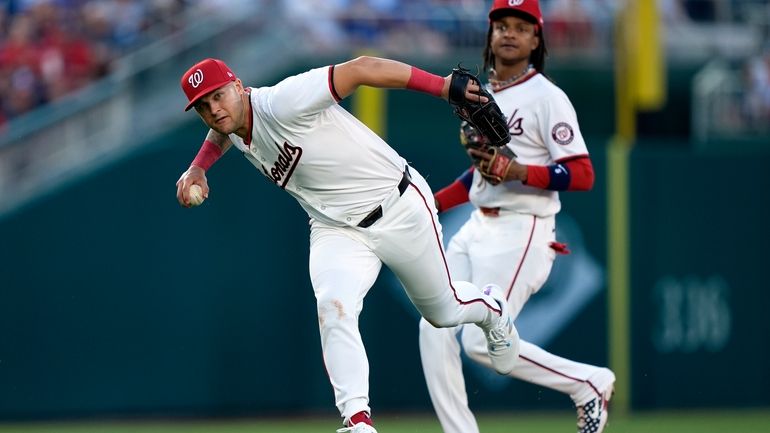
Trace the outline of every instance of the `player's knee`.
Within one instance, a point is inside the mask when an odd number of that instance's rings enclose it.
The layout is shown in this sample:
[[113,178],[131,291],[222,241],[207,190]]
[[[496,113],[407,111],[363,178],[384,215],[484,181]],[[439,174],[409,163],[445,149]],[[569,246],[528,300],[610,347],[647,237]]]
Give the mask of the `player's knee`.
[[335,297],[317,299],[317,306],[319,325],[323,327],[333,326],[348,317],[355,317],[355,314],[347,308],[343,301]]
[[443,328],[450,327],[454,326],[458,324],[456,320],[453,316],[446,314],[434,314],[429,317],[424,317],[427,324],[431,325],[435,328]]
[[445,329],[445,327],[439,326],[434,325],[433,323],[428,321],[424,316],[419,323],[419,332],[421,337],[425,336],[427,338],[435,338],[436,335],[441,333],[441,331]]

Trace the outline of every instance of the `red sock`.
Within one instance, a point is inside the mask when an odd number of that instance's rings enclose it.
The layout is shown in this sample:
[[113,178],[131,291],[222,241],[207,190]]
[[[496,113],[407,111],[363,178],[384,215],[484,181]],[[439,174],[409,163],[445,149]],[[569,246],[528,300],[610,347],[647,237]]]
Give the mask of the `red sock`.
[[359,423],[364,423],[373,427],[373,423],[369,414],[365,411],[361,411],[353,415],[350,419],[350,426],[354,426]]

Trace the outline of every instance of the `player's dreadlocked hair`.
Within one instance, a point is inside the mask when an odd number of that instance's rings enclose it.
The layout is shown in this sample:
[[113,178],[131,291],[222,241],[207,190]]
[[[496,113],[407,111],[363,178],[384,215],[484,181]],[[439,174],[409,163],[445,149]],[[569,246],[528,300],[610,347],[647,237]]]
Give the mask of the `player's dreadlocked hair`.
[[[547,55],[547,51],[545,38],[542,26],[538,25],[536,27],[536,35],[539,39],[539,43],[537,48],[530,53],[530,62],[536,70],[542,74],[545,72],[545,58]],[[491,48],[491,40],[493,29],[491,21],[490,23],[487,35],[485,47],[483,51],[484,71],[489,72],[495,65],[495,57]],[[508,12],[509,14],[519,16],[526,20],[536,24],[529,15],[523,14],[517,14]]]

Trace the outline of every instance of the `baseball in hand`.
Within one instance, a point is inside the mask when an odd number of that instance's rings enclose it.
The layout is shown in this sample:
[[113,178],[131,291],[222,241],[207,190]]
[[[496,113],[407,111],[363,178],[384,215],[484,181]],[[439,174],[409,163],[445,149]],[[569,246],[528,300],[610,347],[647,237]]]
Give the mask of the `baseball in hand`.
[[204,199],[202,188],[198,184],[194,184],[190,186],[188,193],[189,199],[189,206],[198,206],[203,203]]

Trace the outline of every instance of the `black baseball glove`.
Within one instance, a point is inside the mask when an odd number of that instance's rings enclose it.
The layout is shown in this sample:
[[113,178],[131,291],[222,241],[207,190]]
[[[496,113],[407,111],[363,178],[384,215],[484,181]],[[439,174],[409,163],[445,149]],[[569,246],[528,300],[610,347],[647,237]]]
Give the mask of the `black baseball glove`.
[[[490,146],[497,147],[503,146],[510,141],[510,132],[505,117],[490,93],[486,91],[477,78],[465,69],[458,67],[453,70],[449,90],[449,102],[454,108],[458,116],[469,123],[482,135],[487,138]],[[465,94],[469,81],[473,81],[480,87],[476,93],[479,97],[478,102],[466,99]],[[480,100],[481,96],[487,97],[487,102],[482,103]]]
[[491,145],[488,139],[481,134],[466,121],[462,121],[460,128],[460,141],[466,150],[480,174],[489,182],[495,186],[505,180],[509,169],[516,156],[512,149],[506,145],[498,146]]

